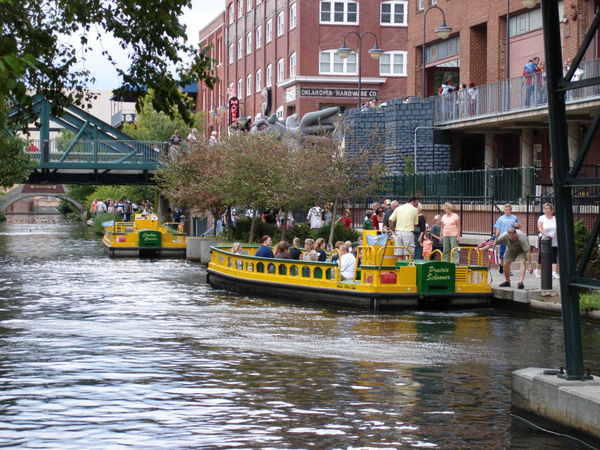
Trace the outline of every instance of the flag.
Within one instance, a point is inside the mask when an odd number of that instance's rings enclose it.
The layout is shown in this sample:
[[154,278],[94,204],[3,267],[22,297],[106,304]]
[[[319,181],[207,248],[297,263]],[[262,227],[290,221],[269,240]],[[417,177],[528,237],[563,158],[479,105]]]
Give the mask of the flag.
[[102,226],[105,227],[110,227],[114,226],[115,221],[113,220],[110,221],[102,222]]
[[369,234],[368,236],[367,234],[367,243],[372,246],[375,245],[384,246],[386,243],[388,238],[388,234],[374,235]]

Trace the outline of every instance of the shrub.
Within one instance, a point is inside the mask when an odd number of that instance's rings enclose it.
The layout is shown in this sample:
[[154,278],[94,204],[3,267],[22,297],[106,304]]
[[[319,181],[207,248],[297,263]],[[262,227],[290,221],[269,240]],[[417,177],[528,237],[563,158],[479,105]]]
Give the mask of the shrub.
[[57,209],[62,216],[71,216],[75,217],[80,215],[77,209],[69,202],[63,200],[59,204],[57,208]]
[[[343,229],[343,225],[341,222],[335,225],[333,237],[333,244],[338,241],[349,241],[353,242],[358,240],[359,233],[352,228]],[[331,227],[331,223],[322,227],[315,235],[315,239],[321,237],[328,241]]]
[[0,211],[0,221],[4,221],[6,220],[6,216],[4,212]]
[[[574,225],[574,234],[576,258],[577,263],[579,266],[584,251],[590,236],[590,233],[582,220],[581,220]],[[584,276],[592,278],[600,278],[600,254],[598,250],[598,246],[597,245],[593,247],[584,275]]]
[[105,227],[101,224],[104,222],[110,221],[112,220],[116,220],[116,216],[112,214],[106,213],[104,213],[100,215],[96,215],[93,222],[92,229],[94,233],[101,234],[103,235],[105,231]]
[[[274,243],[279,241],[281,237],[281,230],[278,230],[275,225],[265,223],[259,218],[257,218],[255,224],[254,234],[253,238],[256,243],[263,235],[270,235]],[[251,218],[237,219],[233,231],[233,237],[234,241],[244,242],[248,242],[252,219]]]
[[579,300],[580,311],[583,312],[589,311],[600,310],[600,292],[596,291],[581,293]]

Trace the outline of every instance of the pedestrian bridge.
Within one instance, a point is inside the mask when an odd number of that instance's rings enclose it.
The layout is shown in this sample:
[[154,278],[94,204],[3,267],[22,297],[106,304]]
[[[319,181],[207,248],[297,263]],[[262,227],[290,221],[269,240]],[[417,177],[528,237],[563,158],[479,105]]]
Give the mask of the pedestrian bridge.
[[[52,114],[52,103],[48,100],[38,96],[34,98],[34,110],[39,117],[40,127],[40,135],[39,139],[28,142],[25,152],[37,163],[35,169],[28,179],[28,183],[41,184],[83,183],[88,184],[155,184],[153,177],[160,163],[161,154],[168,152],[168,144],[155,141],[139,141],[78,107],[72,105],[65,108],[64,113],[60,116]],[[50,139],[50,123],[70,131],[75,135],[74,139]]]
[[0,211],[5,212],[11,204],[30,197],[48,196],[55,197],[68,201],[78,209],[80,213],[84,213],[86,211],[86,207],[69,196],[68,186],[58,185],[23,184],[13,188],[0,198]]

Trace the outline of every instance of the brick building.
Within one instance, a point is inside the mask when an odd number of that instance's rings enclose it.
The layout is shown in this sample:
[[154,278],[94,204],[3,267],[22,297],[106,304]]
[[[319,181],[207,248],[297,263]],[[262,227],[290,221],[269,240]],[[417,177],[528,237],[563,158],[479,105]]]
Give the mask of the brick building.
[[[402,1],[305,0],[226,0],[225,11],[200,32],[200,46],[213,45],[212,53],[219,62],[217,68],[221,81],[212,92],[201,84],[199,88],[198,110],[213,111],[231,96],[238,97],[241,114],[254,120],[258,114],[266,112],[285,118],[295,113],[301,117],[308,112],[337,105],[344,109],[356,107],[358,102],[359,63],[358,56],[359,40],[357,34],[350,33],[344,42],[353,51],[347,59],[341,59],[337,53],[343,42],[345,33],[351,31],[362,34],[361,58],[362,104],[376,96],[381,101],[406,96],[407,76],[410,69],[407,64],[408,10],[412,2]],[[229,118],[222,115],[207,117],[207,131],[215,127],[222,133]],[[375,47],[375,38],[366,31],[374,34],[383,53],[378,62],[369,56],[369,50]]]

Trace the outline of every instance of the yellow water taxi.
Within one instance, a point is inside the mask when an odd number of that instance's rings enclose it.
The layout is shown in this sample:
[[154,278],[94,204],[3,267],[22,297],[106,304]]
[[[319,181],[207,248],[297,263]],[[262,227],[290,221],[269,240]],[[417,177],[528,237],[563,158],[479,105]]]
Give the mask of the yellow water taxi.
[[211,247],[211,258],[207,271],[208,282],[215,288],[290,300],[305,303],[314,303],[374,310],[385,309],[462,308],[490,305],[492,294],[488,279],[488,267],[483,264],[483,256],[477,248],[468,251],[468,260],[475,259],[474,264],[460,265],[445,261],[413,260],[396,261],[394,254],[394,241],[375,231],[363,231],[363,241],[367,244],[360,246],[353,279],[343,280],[337,262],[304,261],[258,257],[253,256],[259,246],[243,245],[243,254],[231,252],[231,247],[219,246]]
[[111,256],[162,256],[185,257],[186,251],[186,235],[183,231],[183,224],[173,222],[160,224],[157,216],[153,214],[135,214],[133,222],[104,222],[105,232],[103,239],[103,244]]

